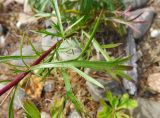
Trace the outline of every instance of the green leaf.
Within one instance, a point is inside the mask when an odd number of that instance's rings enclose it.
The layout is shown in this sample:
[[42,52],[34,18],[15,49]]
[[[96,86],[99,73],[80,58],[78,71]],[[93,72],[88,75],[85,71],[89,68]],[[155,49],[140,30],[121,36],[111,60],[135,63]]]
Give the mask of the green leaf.
[[86,74],[80,70],[74,67],[72,67],[72,69],[84,78],[88,81],[92,83],[93,84],[94,84],[99,87],[104,88],[104,86],[100,83],[90,76]]
[[89,14],[92,9],[93,5],[93,0],[81,0],[81,3],[80,10],[82,14]]
[[65,30],[65,32],[67,32],[80,23],[84,18],[84,16],[79,19],[74,23]]
[[112,113],[112,109],[106,104],[104,100],[100,100],[102,101],[100,102],[102,106],[102,110],[97,113],[97,118],[113,118],[111,117]]
[[111,48],[115,48],[121,45],[123,43],[119,43],[115,44],[111,44],[103,45],[100,47],[110,49]]
[[43,29],[39,31],[32,31],[35,33],[44,34],[46,36],[58,37],[62,36],[60,34],[56,33],[50,32],[44,29]]
[[69,77],[65,71],[64,69],[61,69],[62,74],[65,85],[66,91],[68,92],[72,91],[71,86],[69,79]]
[[[111,58],[108,53],[104,50],[103,50],[101,46],[97,41],[96,39],[93,39],[93,45],[95,48],[97,52],[101,52],[101,53],[104,57],[106,60],[107,61],[111,60]],[[85,34],[87,38],[89,38],[89,34],[84,31],[84,35]]]
[[29,101],[30,100],[25,100],[23,103],[23,109],[24,109],[26,114],[32,118],[41,118],[40,112],[39,111],[33,102]]
[[132,109],[136,107],[137,107],[137,103],[136,100],[134,100],[130,99],[128,94],[125,94],[121,97],[120,102],[118,109]]
[[126,74],[124,73],[126,72],[120,71],[116,71],[115,73],[121,77],[130,81],[134,79],[133,78]]
[[0,80],[0,83],[7,83],[11,81],[12,80]]
[[109,92],[111,91],[107,92],[106,97],[110,104],[111,103],[112,104],[113,97],[111,92]]
[[33,44],[29,38],[29,43],[32,49],[38,57],[39,55],[40,57],[40,52],[38,52]]
[[15,87],[14,91],[9,103],[8,116],[10,118],[14,118],[13,105],[14,98],[17,87]]
[[22,53],[23,46],[25,35],[23,35],[20,45],[19,49],[20,47],[20,53],[21,59],[24,65],[29,68],[29,67],[25,62],[23,56],[23,51]]
[[54,8],[58,21],[59,28],[60,28],[61,35],[64,39],[64,33],[65,35],[63,28],[62,22],[61,19],[61,15],[59,9],[57,0],[51,0],[52,4],[53,4]]
[[31,55],[33,56],[0,56],[0,63],[12,60],[21,60],[22,57],[24,58],[22,59],[33,59],[37,57],[37,55]]
[[102,13],[102,11],[96,21],[95,26],[94,24],[93,31],[91,33],[90,37],[86,45],[77,59],[79,59],[82,55],[83,57],[83,55],[87,50],[89,47],[91,43],[94,38],[94,36],[98,27],[99,26]]
[[107,8],[112,11],[116,9],[115,8],[114,5],[113,0],[108,0],[104,1],[107,3]]
[[60,98],[62,99],[56,99],[54,100],[54,104],[52,105],[50,110],[52,118],[64,118],[64,108],[63,108],[65,100],[63,99],[65,98]]
[[71,85],[69,79],[69,77],[65,71],[66,70],[62,68],[61,70],[64,81],[67,94],[67,97],[70,98],[73,103],[75,107],[78,112],[83,111],[82,105],[77,99],[74,95],[72,91]]
[[38,65],[39,66],[32,67],[32,70],[44,68],[48,68],[59,67],[69,68],[76,67],[91,68],[95,70],[101,70],[103,71],[107,69],[120,70],[128,70],[133,69],[129,67],[131,66],[120,65],[115,61],[105,62],[107,61],[90,61],[78,60],[74,61],[76,60],[72,60],[70,61],[54,62],[46,63]]

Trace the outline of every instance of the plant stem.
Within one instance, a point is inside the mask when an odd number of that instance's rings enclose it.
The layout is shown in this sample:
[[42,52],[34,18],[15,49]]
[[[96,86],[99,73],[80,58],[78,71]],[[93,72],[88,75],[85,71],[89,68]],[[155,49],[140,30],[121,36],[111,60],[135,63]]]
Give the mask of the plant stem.
[[[1,89],[0,90],[0,97],[2,95],[14,86],[18,84],[29,72],[30,74],[30,70],[29,69],[25,72],[23,72],[17,75],[14,80],[9,83],[4,87]],[[38,64],[43,60],[45,59],[43,58],[46,58],[56,47],[58,43],[61,43],[61,41],[58,42],[51,47],[46,51],[32,64],[30,65],[33,66],[34,66]]]

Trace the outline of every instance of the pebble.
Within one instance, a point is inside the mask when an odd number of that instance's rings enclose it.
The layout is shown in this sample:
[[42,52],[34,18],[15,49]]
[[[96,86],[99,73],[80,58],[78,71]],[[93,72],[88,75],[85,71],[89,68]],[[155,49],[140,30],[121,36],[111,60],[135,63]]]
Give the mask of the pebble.
[[135,9],[144,7],[145,5],[146,7],[146,3],[147,4],[149,0],[123,0],[123,2],[126,8],[131,7],[131,9]]
[[124,89],[123,91],[122,89],[118,83],[114,81],[109,80],[97,79],[96,80],[102,84],[103,86],[104,84],[105,89],[103,89],[87,81],[86,84],[87,88],[91,95],[94,101],[95,101],[99,102],[101,98],[102,99],[106,99],[105,95],[108,90],[109,90],[111,91],[113,95],[120,95],[124,93]]
[[151,38],[156,38],[160,37],[160,30],[158,29],[154,29],[153,31],[152,29],[150,36],[151,34]]
[[47,92],[52,92],[54,90],[55,86],[55,82],[52,80],[49,80],[45,81],[44,87],[44,91]]
[[[22,49],[22,55],[25,56],[30,56],[35,54],[35,52],[33,51],[31,46],[30,45],[28,46],[24,46]],[[11,64],[13,64],[19,66],[23,66],[24,64],[22,60],[12,60],[11,62],[10,60]],[[36,50],[40,52],[41,51],[42,51],[41,43],[39,42],[35,43],[33,43],[34,46]],[[14,56],[20,56],[20,50],[19,49],[17,50],[10,55]],[[27,64],[31,64],[35,59],[24,59],[25,63]]]
[[15,0],[16,2],[20,4],[25,4],[23,3],[27,0]]
[[22,103],[22,99],[23,101],[27,95],[26,94],[22,89],[18,88],[16,91],[13,103],[14,105],[14,109],[17,110],[21,109],[22,105],[21,107],[22,104],[21,101]]
[[[147,32],[150,28],[153,21],[153,19],[155,15],[156,14],[155,9],[150,7],[150,8],[139,9],[131,12],[129,13],[129,17],[127,19],[129,20],[134,19],[134,22],[133,20],[131,24],[132,26],[133,27],[135,28],[133,30],[132,28],[133,35],[135,39],[139,39],[143,37]],[[138,16],[139,14],[141,16],[137,17],[139,18],[133,19]]]
[[[43,36],[41,44],[42,46],[42,48],[45,52],[47,50],[52,46],[57,43],[58,39],[59,41],[60,39],[61,38],[53,37],[50,35],[48,36]],[[56,31],[52,29],[46,29],[48,32],[55,33]]]
[[5,36],[0,36],[0,48],[4,47],[6,40]]
[[149,76],[147,80],[147,82],[150,88],[155,91],[159,93],[160,93],[160,73],[154,73],[150,75]]
[[51,118],[50,114],[47,113],[43,111],[41,113],[41,118]]
[[73,111],[69,114],[68,118],[82,118],[79,113],[75,110]]
[[147,99],[141,98],[139,98],[137,99],[138,103],[138,107],[134,109],[131,113],[132,113],[133,118],[159,118],[160,114],[160,102],[155,101]]
[[25,13],[19,13],[18,22],[16,24],[17,28],[21,29],[22,28],[23,28],[28,25],[34,25],[38,23],[38,18],[35,17],[27,14]]

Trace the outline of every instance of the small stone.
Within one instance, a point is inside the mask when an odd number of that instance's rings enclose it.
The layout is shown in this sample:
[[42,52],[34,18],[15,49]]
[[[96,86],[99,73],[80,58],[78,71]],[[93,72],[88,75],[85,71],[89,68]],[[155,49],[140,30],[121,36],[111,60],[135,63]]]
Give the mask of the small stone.
[[3,36],[0,36],[0,48],[4,47],[6,40],[7,39]]
[[160,73],[156,73],[149,75],[147,82],[150,88],[155,91],[159,93],[160,93]]
[[105,89],[103,89],[87,81],[86,83],[88,91],[89,91],[94,101],[98,101],[97,102],[101,100],[99,99],[105,99],[106,101],[105,95],[108,90],[109,90],[111,91],[113,95],[120,95],[124,93],[124,89],[123,91],[122,89],[118,83],[114,81],[109,80],[97,79],[96,80],[102,84],[103,86],[104,84]]
[[14,105],[14,109],[18,110],[21,109],[22,105],[21,107],[22,103],[22,99],[23,101],[24,99],[27,95],[26,94],[22,89],[18,88],[16,91],[14,99],[14,103],[13,101]]
[[147,4],[149,0],[123,0],[123,2],[126,8],[131,7],[131,9],[134,9],[141,8]]
[[19,16],[17,24],[16,23],[17,28],[22,28],[28,25],[33,25],[38,23],[38,18],[34,17],[35,16],[31,16],[27,14],[23,13],[19,13]]
[[[144,8],[144,9],[138,9],[138,10],[136,10],[129,13],[129,17],[127,18],[128,20],[134,19],[131,24],[133,28],[134,27],[134,29],[131,30],[133,31],[133,35],[135,39],[139,39],[139,38],[142,38],[147,32],[150,28],[153,21],[153,19],[156,13],[154,8]],[[140,16],[138,18],[136,18],[139,14]],[[134,19],[135,17],[136,19]]]
[[[60,38],[54,37],[53,37],[49,35],[50,36],[44,36],[42,39],[42,43],[41,41],[42,45],[42,48],[45,52],[47,50],[52,46],[57,43],[58,40],[59,42]],[[46,29],[48,32],[54,33],[57,32],[52,29]]]
[[41,113],[41,118],[51,118],[50,114],[47,113],[43,111]]
[[25,4],[23,3],[27,0],[15,0],[16,2],[20,4]]
[[73,111],[72,111],[68,117],[69,118],[82,118],[79,113],[75,110]]
[[150,36],[151,34],[151,38],[156,38],[160,36],[160,30],[152,30]]
[[[26,46],[22,48],[22,55],[25,56],[31,56],[35,54],[35,52],[33,51],[31,46],[29,45],[30,46]],[[24,64],[22,60],[12,60],[11,63],[18,66],[23,66]],[[36,42],[38,43],[33,43],[34,46],[37,51],[41,52],[42,51],[41,44],[40,42]],[[36,60],[34,58],[32,59],[24,59],[24,61],[26,64],[30,64],[34,62],[32,61]],[[20,51],[18,48],[18,50],[11,54],[13,56],[20,56]]]
[[44,91],[46,92],[50,92],[54,91],[55,86],[55,82],[52,80],[47,80],[44,85]]
[[142,98],[139,98],[137,99],[138,103],[138,107],[134,109],[131,113],[132,113],[133,118],[159,118],[160,114],[160,109],[159,105],[160,107],[160,102],[158,102]]

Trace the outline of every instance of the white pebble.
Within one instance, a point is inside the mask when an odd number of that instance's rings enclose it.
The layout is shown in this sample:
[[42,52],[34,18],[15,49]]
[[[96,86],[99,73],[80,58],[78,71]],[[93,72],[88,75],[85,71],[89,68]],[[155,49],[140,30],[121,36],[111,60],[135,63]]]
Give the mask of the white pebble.
[[43,111],[41,113],[41,118],[51,118],[51,116],[47,113]]
[[160,36],[160,30],[155,30],[151,31],[151,38],[156,38]]

